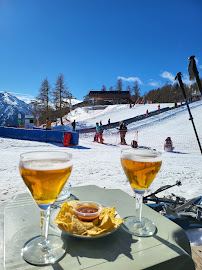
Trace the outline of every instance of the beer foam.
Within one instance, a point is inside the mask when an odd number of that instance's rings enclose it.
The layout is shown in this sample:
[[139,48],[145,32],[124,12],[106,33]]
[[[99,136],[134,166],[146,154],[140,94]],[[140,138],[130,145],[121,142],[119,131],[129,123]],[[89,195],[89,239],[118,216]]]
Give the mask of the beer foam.
[[59,160],[55,159],[49,160],[45,160],[41,159],[43,160],[29,160],[22,162],[20,162],[20,167],[23,168],[31,170],[43,171],[48,170],[48,171],[53,170],[58,170],[67,168],[72,167],[73,164],[71,160]]
[[123,150],[121,153],[121,158],[124,159],[133,161],[144,162],[158,162],[162,161],[161,154],[162,153],[158,152],[155,150],[147,148],[135,148],[137,149],[130,148],[132,149]]

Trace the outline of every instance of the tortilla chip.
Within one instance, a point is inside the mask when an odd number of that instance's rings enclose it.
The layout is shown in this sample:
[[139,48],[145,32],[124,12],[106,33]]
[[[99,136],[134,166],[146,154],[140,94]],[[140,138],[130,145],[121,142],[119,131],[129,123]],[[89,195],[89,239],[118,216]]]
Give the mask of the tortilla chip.
[[113,224],[115,228],[116,228],[121,225],[121,222],[122,224],[125,220],[121,218],[113,218],[112,221]]
[[99,217],[94,220],[89,222],[85,221],[81,221],[74,213],[73,209],[73,205],[79,201],[69,201],[71,202],[66,202],[62,205],[60,210],[57,216],[53,221],[58,224],[58,227],[63,230],[68,231],[66,232],[79,235],[96,236],[101,235],[114,230],[115,229],[123,222],[124,222],[124,219],[120,218],[116,218],[115,207],[109,208],[111,207],[104,207],[101,212],[99,216]]
[[78,218],[77,217],[73,215],[72,218],[71,231],[70,231],[71,233],[81,235],[86,232],[86,230],[85,226],[84,226],[82,221],[78,220]]
[[103,208],[99,216],[99,220],[102,220],[106,214],[108,216],[111,218],[114,218],[115,214],[115,207],[113,206],[112,208],[108,207]]
[[99,226],[100,228],[108,230],[113,224],[111,219],[109,215],[108,217],[107,213],[105,216],[104,214],[103,220],[102,218],[101,222]]
[[90,230],[87,230],[87,235],[92,236],[96,236],[104,234],[106,231],[105,229],[100,229],[99,227],[95,227]]
[[68,204],[69,206],[73,207],[74,205],[75,204],[79,202],[78,200],[71,200],[73,201],[69,201]]

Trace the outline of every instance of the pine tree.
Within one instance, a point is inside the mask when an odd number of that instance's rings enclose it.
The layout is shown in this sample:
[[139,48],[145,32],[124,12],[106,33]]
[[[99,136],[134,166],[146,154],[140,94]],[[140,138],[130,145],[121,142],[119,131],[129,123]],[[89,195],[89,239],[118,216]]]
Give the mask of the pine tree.
[[71,102],[71,100],[69,104],[67,100],[72,98],[72,94],[68,91],[68,87],[65,85],[64,80],[64,75],[62,74],[60,74],[57,79],[56,84],[55,82],[55,87],[52,93],[53,97],[53,99],[56,109],[57,115],[60,119],[61,120],[61,124],[63,125],[63,121],[62,118],[64,115],[64,114],[68,112],[68,108],[70,111]]
[[101,91],[106,91],[106,87],[107,86],[103,85]]
[[132,92],[130,85],[128,85],[126,89],[126,91],[129,91],[131,96]]
[[134,93],[134,97],[136,101],[140,96],[140,89],[137,82],[138,81],[134,82],[134,86],[133,86],[132,90]]
[[123,85],[121,78],[120,80],[119,78],[116,84],[116,91],[122,91]]
[[49,103],[51,99],[51,87],[50,83],[49,83],[47,78],[43,80],[41,86],[39,90],[39,94],[36,98],[36,99],[39,103],[38,109],[39,107],[39,113],[43,122],[45,119],[45,118],[49,117],[50,111]]

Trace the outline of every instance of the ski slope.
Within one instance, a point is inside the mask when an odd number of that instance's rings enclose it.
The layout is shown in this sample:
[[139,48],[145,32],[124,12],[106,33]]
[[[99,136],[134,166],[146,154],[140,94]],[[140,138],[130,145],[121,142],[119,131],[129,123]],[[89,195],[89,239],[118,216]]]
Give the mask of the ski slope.
[[[178,108],[162,113],[128,125],[128,130],[126,137],[127,146],[123,146],[119,144],[120,138],[116,128],[105,130],[103,135],[105,144],[101,144],[93,142],[93,133],[80,134],[79,145],[67,148],[60,144],[55,144],[32,141],[18,140],[6,138],[0,138],[0,157],[1,161],[0,168],[0,182],[1,186],[0,197],[1,201],[9,200],[14,195],[19,192],[25,192],[27,189],[22,180],[18,171],[19,157],[21,153],[35,150],[48,151],[52,150],[67,151],[73,153],[73,170],[69,179],[72,186],[79,186],[91,184],[103,187],[115,189],[119,188],[131,195],[134,195],[132,191],[121,166],[120,159],[121,150],[130,146],[131,140],[136,139],[138,140],[139,145],[150,146],[162,151],[162,156],[163,160],[161,169],[148,190],[148,193],[154,191],[163,185],[173,184],[177,181],[182,181],[182,186],[173,188],[160,194],[166,196],[172,193],[188,198],[202,195],[202,156],[199,150],[192,125],[185,105]],[[147,105],[139,105],[131,109],[124,105],[118,105],[102,111],[87,112],[84,108],[79,110],[81,115],[77,115],[77,127],[90,127],[95,126],[95,122],[101,119],[104,125],[110,117],[111,122],[127,119],[146,112]],[[194,103],[190,104],[191,111],[198,134],[202,144],[202,100]],[[167,136],[171,136],[175,147],[174,152],[164,152],[162,147]],[[76,113],[72,110],[71,115],[66,116],[72,120],[76,118]],[[158,104],[151,104],[150,109],[156,111]],[[165,104],[160,104],[162,109]]]

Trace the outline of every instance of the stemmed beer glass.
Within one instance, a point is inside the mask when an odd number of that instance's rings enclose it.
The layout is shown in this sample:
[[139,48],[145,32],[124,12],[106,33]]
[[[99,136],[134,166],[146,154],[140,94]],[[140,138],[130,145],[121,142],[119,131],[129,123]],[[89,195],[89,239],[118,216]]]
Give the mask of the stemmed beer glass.
[[136,201],[136,216],[126,217],[123,227],[125,229],[129,232],[137,236],[150,236],[154,234],[156,230],[156,227],[153,222],[146,218],[142,216],[142,196],[148,188],[156,176],[161,166],[162,162],[162,157],[161,153],[153,149],[144,147],[140,148],[134,148],[122,150],[121,155],[121,162],[123,169],[132,188],[135,193]]
[[50,264],[55,262],[64,255],[66,249],[65,244],[59,236],[55,235],[48,235],[48,232],[51,207],[56,200],[70,175],[72,170],[72,155],[68,153],[56,151],[44,152],[36,151],[21,154],[20,159],[19,168],[21,176],[32,195],[35,201],[39,207],[41,212],[41,236],[36,236],[25,243],[21,250],[21,254],[24,259],[31,264],[40,265]]

